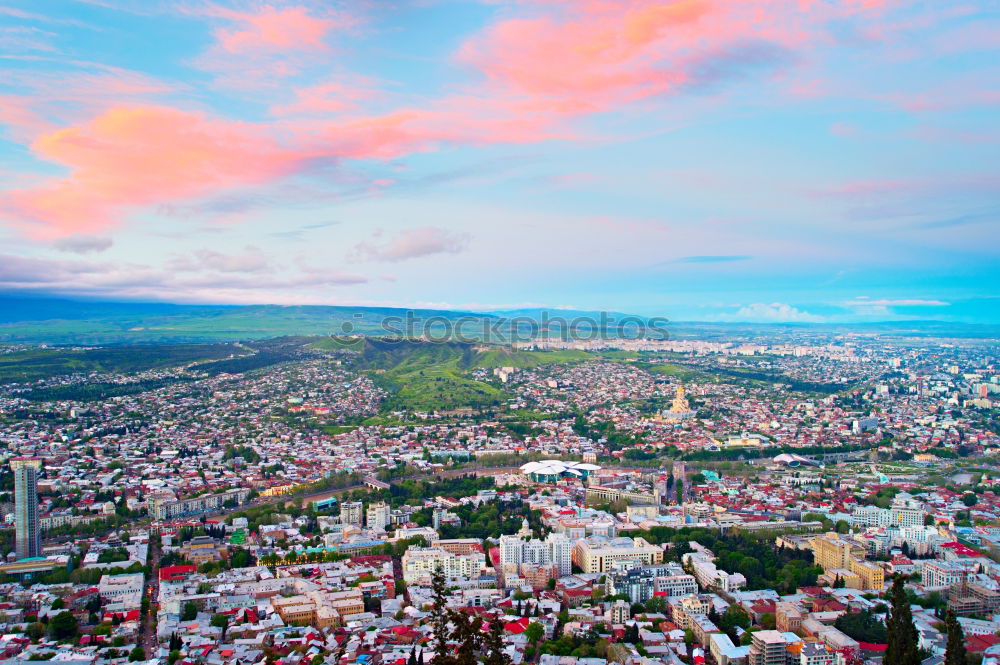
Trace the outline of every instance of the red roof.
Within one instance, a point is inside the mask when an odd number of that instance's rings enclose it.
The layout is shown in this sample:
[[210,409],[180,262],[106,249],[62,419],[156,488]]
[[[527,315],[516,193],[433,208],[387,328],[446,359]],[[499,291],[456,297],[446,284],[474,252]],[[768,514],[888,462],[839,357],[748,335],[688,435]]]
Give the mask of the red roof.
[[529,618],[523,617],[514,622],[504,624],[504,631],[514,634],[520,634],[525,631],[529,623]]
[[887,649],[887,644],[882,644],[859,642],[859,646],[861,650],[870,652],[881,653],[885,652]]
[[187,566],[174,566],[161,568],[159,572],[159,577],[161,581],[176,581],[196,572],[196,566],[192,565]]
[[952,542],[940,545],[941,548],[950,549],[960,556],[971,557],[977,557],[982,555],[979,552],[957,542]]
[[968,650],[973,653],[981,653],[990,647],[1000,643],[1000,637],[993,635],[971,635],[966,638],[966,646]]

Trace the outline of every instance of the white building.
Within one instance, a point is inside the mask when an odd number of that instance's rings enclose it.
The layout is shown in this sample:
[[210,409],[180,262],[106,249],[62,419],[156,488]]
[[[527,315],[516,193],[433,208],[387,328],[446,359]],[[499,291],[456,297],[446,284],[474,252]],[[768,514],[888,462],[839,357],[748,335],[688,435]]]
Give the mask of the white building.
[[518,536],[504,535],[500,537],[499,545],[500,553],[500,562],[505,568],[509,566],[517,566],[523,563],[538,565],[557,565],[560,576],[570,575],[572,571],[572,542],[564,535],[556,533],[551,533],[544,540],[532,539],[527,541]]
[[696,551],[683,555],[684,563],[690,566],[699,584],[703,589],[717,589],[724,592],[729,592],[737,590],[746,585],[747,579],[740,573],[728,573],[716,567],[710,554]]
[[380,531],[384,531],[386,527],[390,522],[391,509],[387,504],[383,502],[372,504],[367,508],[366,520],[368,528]]
[[436,570],[440,570],[448,580],[466,580],[477,577],[485,566],[486,562],[485,554],[481,552],[471,552],[467,554],[453,554],[440,547],[411,547],[403,555],[402,560],[403,578],[408,584],[429,585],[432,573]]

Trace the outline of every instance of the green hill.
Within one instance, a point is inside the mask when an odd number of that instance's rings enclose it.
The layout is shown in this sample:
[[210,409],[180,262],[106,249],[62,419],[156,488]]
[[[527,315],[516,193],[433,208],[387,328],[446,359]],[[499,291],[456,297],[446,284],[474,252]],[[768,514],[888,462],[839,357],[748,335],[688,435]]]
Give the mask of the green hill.
[[463,408],[483,409],[501,406],[509,396],[495,384],[471,378],[470,371],[479,368],[490,369],[503,366],[528,367],[567,362],[577,362],[590,358],[589,354],[576,351],[517,351],[500,348],[487,348],[463,342],[429,342],[414,340],[396,340],[381,338],[365,338],[361,344],[353,366],[371,372],[376,381],[392,395],[385,405],[387,410],[406,409],[418,411],[446,411]]

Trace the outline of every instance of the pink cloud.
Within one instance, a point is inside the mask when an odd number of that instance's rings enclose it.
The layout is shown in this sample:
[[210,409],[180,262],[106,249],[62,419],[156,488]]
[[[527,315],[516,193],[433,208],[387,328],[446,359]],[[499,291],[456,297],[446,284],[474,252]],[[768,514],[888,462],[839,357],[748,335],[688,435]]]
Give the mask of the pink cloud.
[[306,7],[277,8],[266,4],[257,12],[244,12],[218,7],[211,7],[204,13],[233,22],[237,28],[219,28],[214,34],[220,46],[230,53],[243,53],[265,51],[277,52],[298,51],[321,51],[329,48],[323,39],[333,28],[344,25],[345,21],[326,17],[313,16]]
[[289,103],[271,107],[272,114],[278,116],[298,115],[327,117],[348,111],[357,111],[360,102],[370,100],[379,96],[379,92],[374,87],[374,81],[356,76],[351,82],[339,81],[326,82],[300,89],[295,91],[295,100]]
[[466,42],[458,54],[459,60],[481,72],[495,91],[547,101],[551,109],[566,113],[599,112],[629,102],[706,86],[744,75],[750,67],[781,65],[795,49],[832,42],[825,28],[830,21],[859,13],[880,11],[887,3],[859,0],[834,5],[808,0],[631,0],[615,3],[594,0],[579,4],[554,2],[529,5],[526,16],[501,20]]
[[42,235],[55,236],[94,231],[116,225],[125,210],[154,203],[201,196],[234,186],[266,182],[291,172],[307,155],[283,147],[254,126],[242,123],[208,118],[204,115],[165,107],[114,108],[83,125],[42,134],[31,146],[40,158],[66,166],[68,177],[52,179],[37,186],[8,192],[4,204],[5,212],[23,221],[41,223],[35,230]]
[[329,58],[332,50],[329,41],[331,33],[348,29],[360,22],[354,15],[315,10],[302,6],[284,6],[264,5],[249,11],[240,11],[216,5],[210,5],[196,10],[188,9],[186,13],[226,23],[212,32],[215,42],[210,48],[194,60],[195,66],[218,75],[215,83],[232,88],[255,90],[276,86],[278,82],[300,73],[307,65],[320,63]]

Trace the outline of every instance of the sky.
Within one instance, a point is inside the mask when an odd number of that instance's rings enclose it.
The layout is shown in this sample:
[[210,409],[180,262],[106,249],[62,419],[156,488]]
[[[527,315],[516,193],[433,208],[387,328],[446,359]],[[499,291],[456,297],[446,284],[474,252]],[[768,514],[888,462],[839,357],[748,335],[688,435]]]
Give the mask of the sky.
[[544,307],[615,310],[681,320],[837,323],[918,319],[1000,323],[1000,5],[991,0],[555,0],[206,2],[202,0],[0,0],[0,293],[188,303],[377,305],[485,310]]

